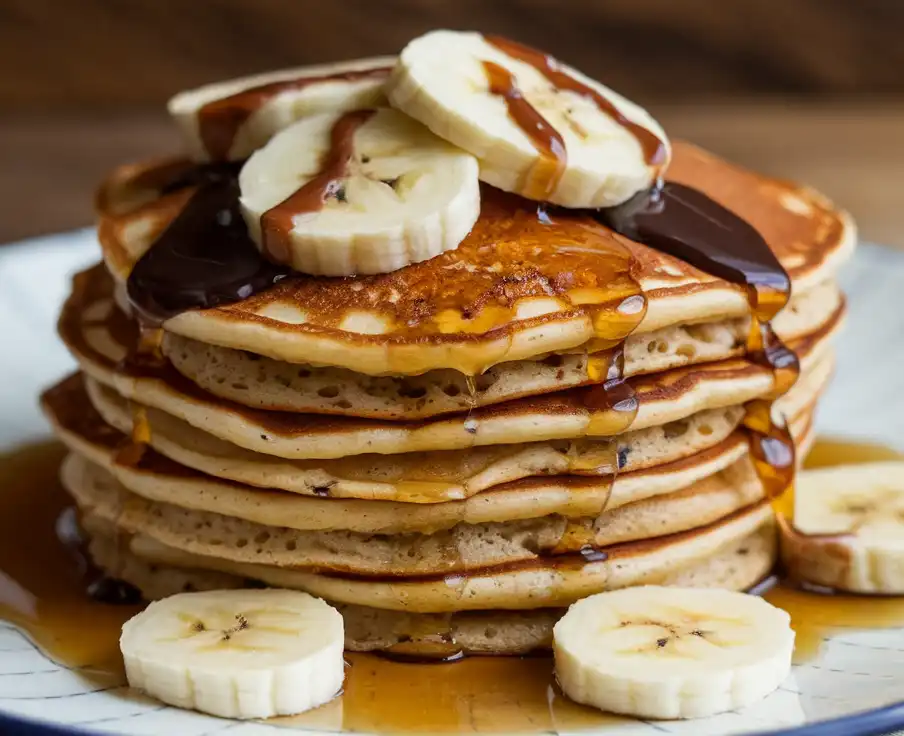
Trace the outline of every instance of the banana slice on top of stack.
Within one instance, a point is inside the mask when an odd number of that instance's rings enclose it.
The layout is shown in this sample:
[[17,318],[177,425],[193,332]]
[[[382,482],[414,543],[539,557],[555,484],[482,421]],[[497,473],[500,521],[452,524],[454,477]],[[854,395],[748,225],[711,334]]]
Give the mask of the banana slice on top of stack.
[[435,136],[419,123],[395,110],[385,108],[344,113],[331,113],[302,119],[279,133],[245,163],[239,178],[242,210],[251,238],[274,260],[308,274],[331,276],[384,273],[431,258],[459,245],[475,223],[481,207],[475,158]]
[[619,205],[641,190],[647,189],[667,166],[671,151],[664,130],[646,111],[610,89],[544,53],[501,38],[474,33],[437,30],[414,40],[403,50],[385,88],[390,104],[424,123],[434,132],[479,158],[481,179],[503,190],[570,208],[595,208]]
[[231,160],[241,161],[265,144],[273,135],[300,118],[316,114],[386,106],[383,84],[395,62],[394,56],[373,58],[275,71],[212,84],[177,94],[168,102],[168,111],[182,132],[190,158],[201,162]]
[[904,461],[891,461],[821,468],[799,472],[795,483],[793,515],[790,519],[780,515],[782,560],[790,576],[799,581],[843,591],[866,594],[904,594]]
[[397,59],[378,58],[284,71],[211,85],[175,96],[168,108],[184,133],[191,156],[199,162],[247,160],[240,178],[243,212],[253,239],[266,257],[312,275],[337,276],[385,273],[428,259],[460,245],[481,211],[478,180],[525,197],[570,208],[598,208],[618,205],[654,184],[669,162],[670,146],[663,130],[646,111],[594,80],[540,52],[503,39],[470,32],[434,31],[412,41]]

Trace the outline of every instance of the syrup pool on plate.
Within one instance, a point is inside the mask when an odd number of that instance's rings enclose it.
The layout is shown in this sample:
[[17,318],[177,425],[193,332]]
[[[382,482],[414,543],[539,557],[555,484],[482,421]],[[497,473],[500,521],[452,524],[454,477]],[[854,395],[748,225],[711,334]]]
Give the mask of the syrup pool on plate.
[[[408,664],[363,654],[349,654],[344,695],[319,709],[296,717],[278,719],[280,725],[378,732],[543,732],[602,728],[626,723],[626,719],[594,711],[568,701],[554,686],[551,657],[541,655],[521,658],[477,657],[446,664]],[[124,682],[117,642],[121,624],[138,610],[138,606],[103,603],[92,599],[86,591],[85,565],[57,535],[57,520],[71,504],[57,479],[57,469],[66,451],[57,442],[27,445],[0,458],[0,618],[14,623],[51,659],[113,684]],[[769,601],[789,612],[797,635],[797,662],[817,657],[822,639],[838,629],[904,627],[904,598],[827,595],[775,585],[764,594]],[[885,447],[830,438],[818,441],[807,459],[807,467],[903,458],[901,454]]]

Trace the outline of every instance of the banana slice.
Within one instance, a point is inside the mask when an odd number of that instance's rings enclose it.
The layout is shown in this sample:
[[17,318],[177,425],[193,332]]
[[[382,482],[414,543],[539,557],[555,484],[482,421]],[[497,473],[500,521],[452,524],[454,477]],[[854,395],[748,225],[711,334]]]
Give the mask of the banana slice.
[[455,247],[465,238],[479,215],[480,199],[477,162],[473,157],[439,139],[415,121],[394,110],[386,108],[307,117],[285,129],[251,157],[240,173],[241,207],[252,238],[271,259],[308,274],[331,276],[385,273],[431,258]]
[[574,603],[554,629],[555,670],[560,687],[572,700],[612,712],[653,719],[679,719],[703,717],[751,704],[774,691],[790,672],[794,638],[788,614],[756,596],[718,589],[642,586],[598,594]]
[[178,94],[168,102],[169,112],[183,133],[189,154],[196,161],[205,162],[213,160],[242,160],[262,146],[277,132],[301,117],[333,111],[341,111],[385,105],[382,87],[395,61],[395,57],[380,57],[276,71],[212,84]]
[[343,622],[340,613],[322,601],[302,592],[274,589],[244,589],[179,594],[150,604],[146,610],[124,623],[120,643],[129,685],[171,705],[235,719],[261,718],[298,713],[321,705],[339,694],[344,676],[343,645]]
[[413,40],[403,51],[385,87],[391,105],[418,119],[438,135],[475,155],[480,161],[480,179],[504,190],[574,208],[615,206],[650,186],[669,162],[670,146],[662,128],[646,111],[600,83],[538,51],[495,37],[485,37],[479,33],[439,30]]
[[782,556],[787,570],[795,579],[844,591],[871,594],[904,594],[904,462],[894,461],[830,467],[800,472],[795,485],[793,519],[780,518]]

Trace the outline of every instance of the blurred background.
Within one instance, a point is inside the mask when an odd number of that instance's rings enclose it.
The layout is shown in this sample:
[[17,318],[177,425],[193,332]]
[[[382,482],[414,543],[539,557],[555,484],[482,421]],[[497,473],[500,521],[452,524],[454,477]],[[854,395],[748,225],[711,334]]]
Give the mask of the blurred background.
[[853,211],[866,238],[904,246],[904,200],[899,179],[904,169],[904,2],[893,0],[432,0],[0,0],[0,242],[90,224],[93,187],[107,169],[123,161],[171,152],[179,143],[162,106],[173,92],[206,82],[279,67],[396,52],[412,37],[437,26],[500,33],[547,50],[649,108],[673,137],[684,137],[767,173],[810,182]]

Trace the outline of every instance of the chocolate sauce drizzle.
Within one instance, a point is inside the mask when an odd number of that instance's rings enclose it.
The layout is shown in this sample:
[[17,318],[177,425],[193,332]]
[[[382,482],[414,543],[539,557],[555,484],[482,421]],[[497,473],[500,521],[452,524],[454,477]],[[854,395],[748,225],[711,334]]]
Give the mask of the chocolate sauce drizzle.
[[274,284],[289,273],[288,269],[265,260],[249,236],[239,208],[238,163],[194,167],[161,187],[163,193],[197,185],[197,190],[180,213],[135,265],[127,280],[127,293],[131,303],[145,321],[156,324],[190,309],[212,307],[241,300]]
[[768,321],[783,307],[790,293],[790,279],[771,249],[754,227],[700,191],[679,183],[666,182],[634,196],[619,206],[599,210],[598,219],[613,230],[631,239],[678,258],[714,276],[754,289],[753,304],[760,319]]
[[210,102],[200,108],[198,115],[199,132],[203,145],[213,161],[227,160],[239,130],[252,114],[274,97],[288,91],[298,91],[313,84],[334,81],[352,82],[388,76],[392,67],[378,67],[364,70],[351,70],[332,74],[298,78],[274,82],[249,88],[230,96]]

